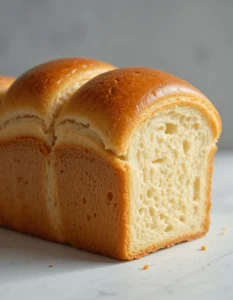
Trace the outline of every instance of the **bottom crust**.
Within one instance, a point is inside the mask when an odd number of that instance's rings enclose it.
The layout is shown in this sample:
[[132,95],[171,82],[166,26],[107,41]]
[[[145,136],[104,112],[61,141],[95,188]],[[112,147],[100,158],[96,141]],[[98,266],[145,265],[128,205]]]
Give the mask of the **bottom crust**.
[[192,234],[188,234],[184,236],[168,241],[155,245],[153,245],[142,251],[132,254],[131,254],[127,257],[126,257],[121,260],[129,260],[138,259],[143,257],[149,254],[157,251],[161,249],[164,249],[172,247],[180,243],[187,242],[203,237],[208,231],[208,226],[207,228],[197,233]]

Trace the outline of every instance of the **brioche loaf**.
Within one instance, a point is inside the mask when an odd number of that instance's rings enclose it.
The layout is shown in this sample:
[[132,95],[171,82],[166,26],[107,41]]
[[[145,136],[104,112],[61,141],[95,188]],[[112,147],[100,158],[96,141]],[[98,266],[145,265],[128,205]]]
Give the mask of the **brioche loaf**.
[[55,142],[53,123],[62,105],[80,86],[93,77],[115,67],[99,61],[81,58],[69,58],[51,61],[33,68],[18,78],[3,97],[0,115],[0,169],[0,224],[13,229],[47,239],[57,241],[64,241],[60,219],[60,215],[55,197],[53,193],[53,187],[50,164],[50,153]]
[[[221,120],[215,108],[203,94],[186,82],[170,74],[157,70],[142,68],[130,68],[111,70],[93,78],[75,92],[80,77],[75,77],[67,84],[66,80],[70,80],[61,66],[57,69],[51,66],[47,68],[40,67],[26,74],[15,82],[4,97],[1,120],[0,157],[1,170],[0,175],[0,224],[15,229],[51,240],[67,243],[81,249],[123,260],[129,260],[141,257],[151,252],[202,236],[207,232],[209,225],[210,197],[213,156],[216,150],[216,143],[221,131]],[[99,74],[112,66],[101,65]],[[62,82],[62,91],[57,82]],[[71,68],[67,73],[72,75]]]

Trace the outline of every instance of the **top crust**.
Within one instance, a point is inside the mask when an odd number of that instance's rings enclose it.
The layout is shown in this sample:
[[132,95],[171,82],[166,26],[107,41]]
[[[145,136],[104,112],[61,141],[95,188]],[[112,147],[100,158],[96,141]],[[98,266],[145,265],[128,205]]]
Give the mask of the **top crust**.
[[0,75],[0,100],[2,97],[6,92],[15,79],[15,78],[10,77],[6,76]]
[[202,111],[210,123],[213,133],[214,138],[217,139],[221,131],[221,121],[218,112],[208,99],[202,93],[185,81],[163,71],[145,68],[124,68],[107,72],[96,77],[88,82],[79,89],[63,107],[57,120],[55,127],[67,120],[72,120],[78,123],[82,123],[97,133],[103,142],[106,149],[110,149],[118,156],[126,155],[130,139],[134,131],[141,123],[155,114],[158,110],[179,105],[186,105],[193,106]]
[[103,72],[114,69],[114,67],[106,63],[91,59],[81,58],[65,58],[51,61],[37,66],[31,69],[18,78],[10,88],[7,93],[2,102],[3,106],[1,112],[1,117],[3,121],[7,121],[13,118],[28,116],[35,116],[44,120],[46,125],[48,126],[52,123],[54,114],[56,110],[56,106],[62,99],[66,98],[86,81]]

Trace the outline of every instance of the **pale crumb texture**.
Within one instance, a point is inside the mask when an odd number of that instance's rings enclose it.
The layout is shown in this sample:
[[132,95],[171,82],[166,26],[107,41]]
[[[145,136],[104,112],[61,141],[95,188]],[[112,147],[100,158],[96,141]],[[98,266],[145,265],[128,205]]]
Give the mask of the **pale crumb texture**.
[[203,115],[199,111],[185,107],[180,107],[173,110],[166,110],[146,122],[135,134],[129,149],[128,158],[132,169],[131,192],[131,199],[135,199],[131,203],[131,235],[130,254],[135,253],[142,252],[149,248],[160,244],[179,239],[183,236],[194,235],[203,231],[203,227],[206,219],[208,187],[208,160],[209,154],[213,145],[213,140],[211,130]]

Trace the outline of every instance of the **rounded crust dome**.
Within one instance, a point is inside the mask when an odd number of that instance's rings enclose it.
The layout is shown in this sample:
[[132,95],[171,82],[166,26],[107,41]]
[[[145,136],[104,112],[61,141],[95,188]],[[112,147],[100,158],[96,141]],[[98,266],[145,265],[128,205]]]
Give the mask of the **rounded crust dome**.
[[13,114],[24,112],[28,114],[36,115],[42,118],[49,118],[52,113],[51,112],[52,106],[56,100],[63,96],[64,91],[70,88],[74,88],[77,84],[82,83],[101,73],[116,68],[111,65],[97,60],[85,58],[65,58],[51,61],[39,65],[27,71],[16,80],[7,92],[3,102],[4,114],[3,118],[11,118]]
[[14,82],[15,78],[2,75],[0,75],[0,98],[3,95],[12,84]]
[[210,122],[215,138],[218,138],[221,131],[221,121],[217,111],[211,103],[201,92],[185,81],[175,76],[159,70],[144,68],[124,68],[107,72],[94,78],[81,87],[64,106],[57,121],[57,125],[67,120],[73,120],[80,123],[89,124],[91,129],[98,133],[99,136],[105,144],[105,148],[114,151],[117,156],[126,155],[130,138],[134,130],[146,119],[154,115],[156,111],[166,107],[171,107],[174,105],[187,105],[196,107],[203,112]]

